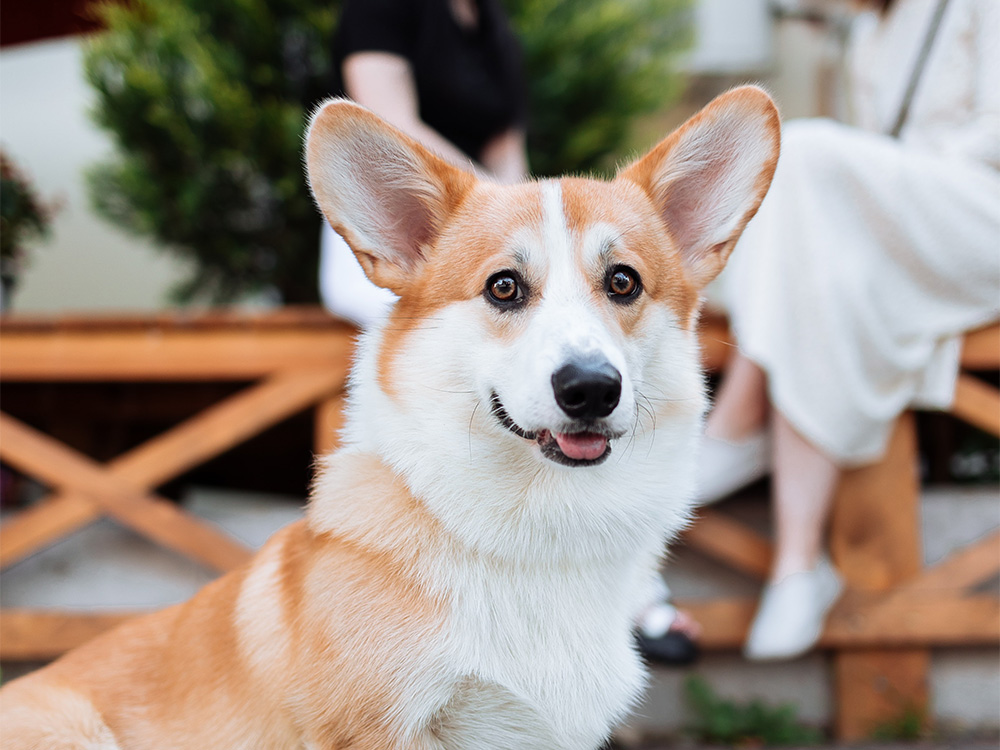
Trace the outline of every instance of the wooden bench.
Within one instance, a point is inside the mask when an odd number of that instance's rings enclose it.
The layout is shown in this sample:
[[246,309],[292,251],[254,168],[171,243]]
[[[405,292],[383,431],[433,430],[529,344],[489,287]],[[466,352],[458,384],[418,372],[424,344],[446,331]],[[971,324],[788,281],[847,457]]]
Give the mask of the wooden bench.
[[[53,489],[45,499],[0,525],[0,570],[10,566],[99,518],[110,517],[149,539],[221,573],[243,563],[252,553],[245,546],[156,494],[156,489],[172,478],[245,441],[286,418],[310,408],[316,412],[315,451],[322,454],[333,446],[341,412],[341,403],[356,330],[316,308],[289,308],[261,315],[220,312],[145,316],[65,317],[4,317],[0,323],[0,383],[156,382],[245,381],[249,386],[104,465],[6,413],[0,412],[0,459]],[[0,659],[51,659],[131,615],[118,613],[0,610]]]
[[[914,712],[926,718],[930,647],[1000,645],[1000,600],[995,593],[974,593],[973,588],[1000,573],[1000,532],[994,532],[928,569],[923,566],[917,447],[914,415],[908,412],[898,419],[886,456],[878,464],[847,472],[837,491],[830,531],[830,552],[847,582],[847,591],[831,615],[819,647],[832,650],[836,705],[835,732],[840,739],[854,740],[868,737],[874,728]],[[1000,369],[1000,325],[967,334],[952,414],[1000,437],[1000,391],[976,377],[975,372]],[[719,511],[706,509],[685,537],[686,543],[736,570],[761,580],[767,576],[772,553],[771,541]],[[712,601],[694,600],[679,603],[704,624],[704,647],[711,649],[740,648],[756,607],[755,601],[727,600]],[[709,370],[720,370],[733,347],[724,318],[707,316],[702,328],[704,360]]]
[[[5,319],[0,325],[0,382],[248,380],[249,388],[103,466],[8,416],[0,415],[0,459],[56,488],[49,499],[0,526],[0,568],[8,566],[101,516],[110,516],[159,543],[220,571],[236,566],[250,554],[241,546],[154,494],[161,483],[296,412],[316,409],[316,452],[332,448],[355,331],[316,310],[287,310],[261,317],[221,314],[121,319]],[[1000,566],[1000,534],[994,533],[927,570],[922,563],[914,415],[904,414],[897,424],[886,458],[876,465],[847,473],[839,489],[831,531],[831,550],[850,587],[832,615],[819,645],[833,652],[838,735],[849,740],[864,737],[877,725],[926,706],[930,647],[999,644],[1000,640],[1000,600],[994,595],[969,592],[975,585],[996,575]],[[0,659],[51,659],[135,613],[67,613],[47,611],[0,611]],[[773,554],[769,540],[718,510],[706,510],[685,537],[687,544],[747,575],[764,580]],[[954,413],[1000,436],[1000,393],[975,378],[972,371],[1000,368],[1000,327],[967,336]],[[753,600],[695,600],[681,603],[703,623],[706,649],[736,649],[741,645],[756,605]],[[733,347],[724,319],[708,317],[701,332],[707,368],[719,370]]]

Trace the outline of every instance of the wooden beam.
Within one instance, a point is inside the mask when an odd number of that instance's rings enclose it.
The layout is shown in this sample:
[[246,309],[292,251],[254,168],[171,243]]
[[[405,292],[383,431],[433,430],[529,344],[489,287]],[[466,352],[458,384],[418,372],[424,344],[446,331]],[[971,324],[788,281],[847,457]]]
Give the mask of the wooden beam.
[[[910,603],[888,602],[883,596],[848,591],[831,614],[818,646],[822,648],[842,650],[985,646],[994,647],[1000,644],[1000,599],[987,595],[967,597],[953,591],[946,591]],[[724,599],[702,600],[677,600],[676,605],[688,612],[702,625],[703,633],[699,643],[706,650],[737,650],[742,648],[757,605],[754,599]]]
[[0,659],[18,661],[51,660],[143,612],[85,613],[49,612],[42,610],[5,609],[0,612]]
[[[838,488],[833,511],[830,548],[836,564],[850,588],[864,592],[884,592],[918,575],[922,567],[915,420],[912,413],[905,413],[897,420],[884,457],[878,463],[845,472]],[[839,739],[851,741],[866,738],[876,726],[898,719],[905,711],[917,711],[926,716],[929,652],[925,649],[870,650],[837,652],[833,658],[837,712],[834,729]]]
[[903,602],[927,593],[945,590],[963,590],[981,583],[997,575],[1000,570],[1000,532],[996,532],[957,551],[936,565],[923,571],[919,576],[896,588],[892,595]]
[[698,335],[701,350],[702,367],[709,372],[715,372],[721,370],[735,350],[735,343],[727,322],[724,317],[709,315],[706,315],[699,324]]
[[[122,484],[109,475],[105,468],[96,462],[53,438],[0,411],[0,457],[15,468],[41,481],[45,484],[62,490],[75,491],[97,498],[104,494],[122,492]],[[128,488],[129,492],[139,491],[138,487]]]
[[335,327],[328,330],[194,330],[175,329],[88,331],[61,330],[21,334],[0,330],[0,379],[7,381],[109,381],[179,380],[190,381],[219,380],[254,380],[274,372],[295,368],[319,368],[340,366],[349,361],[357,331],[344,327]]
[[1000,369],[1000,325],[994,325],[967,333],[964,337],[961,360],[963,368],[973,370],[993,370]]
[[[202,463],[312,403],[325,394],[341,387],[346,375],[346,362],[336,367],[278,373],[216,405],[109,463],[106,468],[9,416],[0,414],[0,454],[15,466],[55,486],[86,495],[114,517],[156,542],[218,570],[229,570],[249,559],[250,550],[221,533],[188,515],[169,502],[148,494],[148,489]],[[8,564],[59,538],[53,533],[65,522],[69,531],[79,526],[57,512],[68,503],[43,504],[29,519],[30,525],[15,525],[5,538],[13,541],[11,553],[4,553],[3,564]],[[45,534],[17,535],[46,528]],[[56,510],[43,510],[49,504]]]
[[838,651],[833,661],[833,676],[837,691],[837,716],[834,729],[841,738],[856,741],[867,739],[879,728],[899,722],[907,717],[913,716],[923,725],[928,723],[927,675],[930,667],[930,652],[922,649],[873,649]]
[[[187,514],[172,503],[128,482],[87,457],[11,417],[0,412],[0,455],[14,466],[61,488],[68,494],[80,494],[103,511],[155,541],[214,569],[224,571],[243,563],[252,555],[251,551],[222,532]],[[65,507],[62,496],[56,496],[35,509],[31,526],[14,526],[12,531],[35,531],[46,526],[53,529],[64,522],[61,509]],[[15,538],[14,550],[18,553],[5,556],[8,564],[37,550],[39,546],[55,541],[50,534],[37,533],[31,538]]]
[[168,500],[154,496],[133,496],[109,499],[103,506],[111,517],[142,535],[166,548],[219,572],[226,572],[242,565],[251,559],[253,551],[242,543],[231,537],[223,530],[204,520],[190,514]]
[[277,373],[260,383],[252,386],[203,411],[186,421],[110,462],[107,466],[115,476],[130,484],[145,487],[155,487],[185,471],[235,446],[272,425],[301,411],[328,394],[341,389],[346,378],[348,365],[346,361],[333,367],[289,371]]
[[950,409],[951,413],[969,423],[995,436],[1000,437],[1000,390],[966,373],[960,373],[956,382],[954,400]]
[[717,511],[701,510],[696,522],[682,534],[684,543],[717,560],[741,572],[761,580],[765,579],[769,573],[773,556],[773,549],[770,541],[745,525]]
[[6,568],[42,548],[51,544],[100,518],[102,513],[98,505],[82,494],[68,493],[51,499],[8,518],[0,527],[0,569]]
[[[829,649],[892,649],[912,647],[995,646],[1000,642],[1000,601],[990,596],[963,597],[946,592],[931,596],[909,611],[895,605],[887,605],[880,597],[850,591],[834,611],[818,647]],[[0,610],[0,658],[14,660],[47,659],[53,658],[133,616],[131,612],[87,612],[73,613],[26,609]],[[702,625],[704,630],[700,643],[706,651],[735,650],[741,648],[757,604],[754,599],[678,600],[678,606],[691,613]]]

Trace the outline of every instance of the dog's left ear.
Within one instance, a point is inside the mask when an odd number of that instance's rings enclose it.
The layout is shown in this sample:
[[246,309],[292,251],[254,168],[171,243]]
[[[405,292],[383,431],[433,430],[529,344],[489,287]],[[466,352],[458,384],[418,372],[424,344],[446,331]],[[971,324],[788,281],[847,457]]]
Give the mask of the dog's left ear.
[[617,178],[632,181],[644,189],[661,215],[681,254],[692,280],[700,287],[706,285],[721,271],[744,228],[756,212],[768,189],[777,163],[780,140],[780,119],[774,103],[764,91],[754,86],[744,86],[719,96],[646,155],[622,171]]
[[320,208],[333,228],[344,238],[373,282],[403,296],[430,248],[451,213],[475,182],[475,177],[447,163],[361,106],[347,100],[328,101],[314,115],[307,134],[306,163],[310,187]]

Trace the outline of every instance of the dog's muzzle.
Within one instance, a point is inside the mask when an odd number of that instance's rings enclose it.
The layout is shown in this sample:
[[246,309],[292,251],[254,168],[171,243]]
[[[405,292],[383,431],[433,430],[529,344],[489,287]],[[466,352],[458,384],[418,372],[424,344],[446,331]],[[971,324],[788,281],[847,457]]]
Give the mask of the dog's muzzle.
[[570,420],[562,431],[540,430],[534,432],[523,429],[512,420],[495,391],[491,396],[492,412],[501,425],[520,437],[537,443],[543,455],[554,462],[569,466],[590,466],[602,463],[611,453],[610,438],[618,437],[602,426],[601,420],[612,413],[620,401],[622,380],[620,372],[604,359],[593,358],[568,363],[559,368],[551,378],[553,392],[557,405]]

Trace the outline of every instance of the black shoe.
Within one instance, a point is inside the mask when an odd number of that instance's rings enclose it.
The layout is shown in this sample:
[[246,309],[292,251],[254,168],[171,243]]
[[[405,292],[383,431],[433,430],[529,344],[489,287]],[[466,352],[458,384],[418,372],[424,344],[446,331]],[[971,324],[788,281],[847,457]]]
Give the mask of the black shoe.
[[669,631],[662,636],[653,638],[644,635],[640,630],[635,630],[635,636],[639,651],[648,662],[668,666],[689,666],[698,660],[700,653],[697,643],[685,634],[679,631]]

